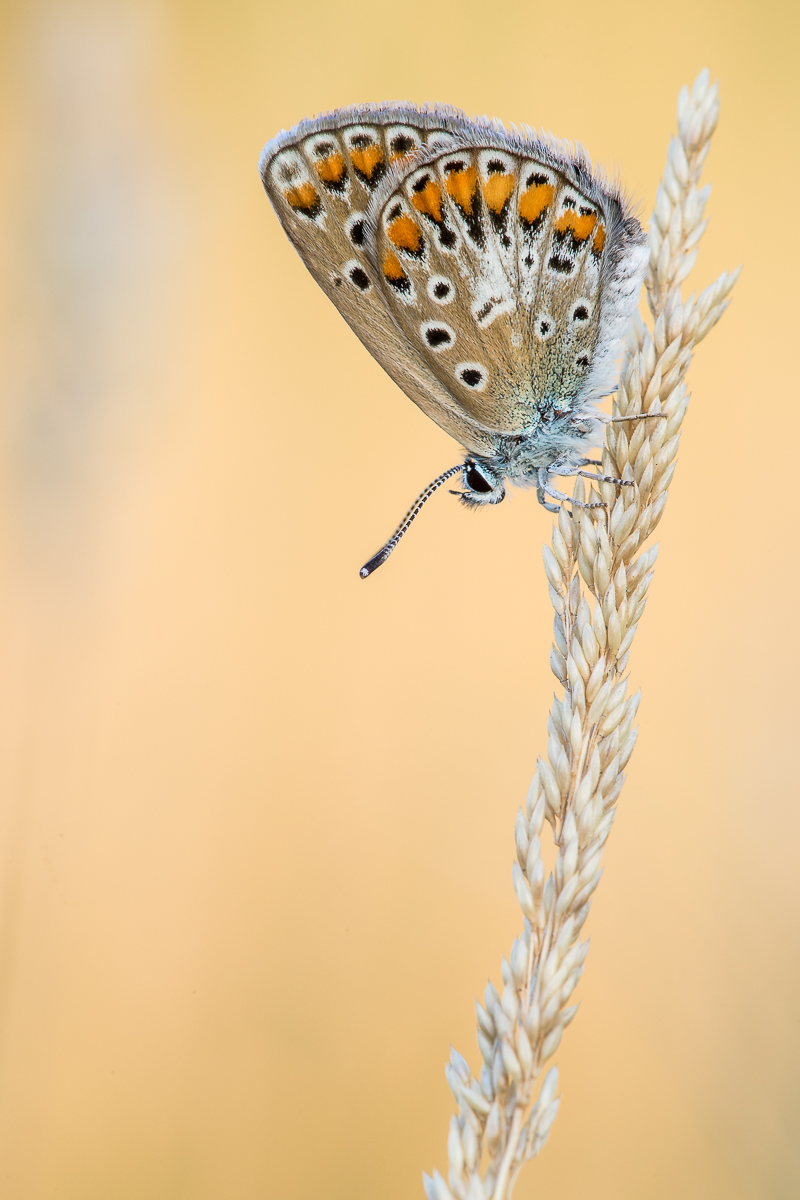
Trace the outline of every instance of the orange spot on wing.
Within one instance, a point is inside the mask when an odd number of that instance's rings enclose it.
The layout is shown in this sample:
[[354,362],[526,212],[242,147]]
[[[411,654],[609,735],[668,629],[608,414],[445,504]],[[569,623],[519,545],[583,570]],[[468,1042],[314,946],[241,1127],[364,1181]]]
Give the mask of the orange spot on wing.
[[592,244],[592,251],[594,254],[599,256],[602,252],[605,242],[605,230],[603,224],[601,223],[598,228]]
[[383,163],[383,150],[379,144],[374,143],[362,148],[354,148],[350,150],[350,157],[355,169],[370,181],[375,170]]
[[458,206],[466,215],[471,216],[477,191],[477,168],[473,164],[463,170],[450,172],[446,177],[445,186],[448,193]]
[[406,278],[405,273],[397,257],[392,250],[387,252],[384,258],[383,269],[384,274],[389,280],[398,281]]
[[404,214],[392,220],[387,229],[387,235],[392,244],[398,248],[416,255],[422,249],[423,239],[419,226],[409,215]]
[[501,214],[514,188],[515,180],[514,175],[496,173],[482,181],[482,189],[485,201],[490,211],[496,214]]
[[571,232],[575,241],[582,242],[586,241],[594,230],[597,220],[597,214],[578,214],[574,211],[568,209],[554,222],[554,228],[557,233],[564,234]]
[[315,167],[318,176],[323,184],[339,184],[345,173],[345,160],[341,152],[337,151],[316,162]]
[[554,195],[554,188],[551,184],[545,183],[532,186],[519,197],[519,213],[522,220],[527,224],[533,224],[551,205]]
[[430,217],[437,223],[442,221],[442,202],[443,198],[441,188],[430,177],[426,182],[425,187],[419,192],[414,193],[411,198],[411,202],[414,208],[421,213]]
[[314,187],[308,180],[285,192],[285,199],[293,209],[305,212],[311,212],[319,207],[319,197]]

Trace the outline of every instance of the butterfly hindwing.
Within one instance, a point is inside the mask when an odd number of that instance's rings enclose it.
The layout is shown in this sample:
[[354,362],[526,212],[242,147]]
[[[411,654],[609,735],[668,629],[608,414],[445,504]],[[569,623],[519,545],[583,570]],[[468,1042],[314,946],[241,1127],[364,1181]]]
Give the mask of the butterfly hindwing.
[[387,180],[370,203],[368,245],[376,284],[407,338],[463,409],[484,425],[503,433],[530,429],[547,411],[571,409],[602,393],[609,382],[605,330],[614,314],[602,311],[601,294],[617,261],[609,253],[609,229],[617,239],[624,236],[617,198],[601,189],[580,166],[561,161],[544,144],[526,143],[477,126],[444,151],[430,150],[412,164],[397,183]]

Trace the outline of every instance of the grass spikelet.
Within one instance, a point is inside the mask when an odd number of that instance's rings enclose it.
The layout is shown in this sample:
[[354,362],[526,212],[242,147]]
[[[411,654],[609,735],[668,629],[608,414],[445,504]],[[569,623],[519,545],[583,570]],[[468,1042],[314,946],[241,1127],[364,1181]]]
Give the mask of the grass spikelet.
[[[695,348],[724,313],[740,270],[726,272],[699,294],[682,299],[681,286],[696,263],[710,188],[698,185],[719,113],[718,85],[704,72],[678,96],[678,135],[672,138],[649,229],[650,260],[645,283],[652,327],[636,316],[631,323],[602,461],[604,475],[636,482],[631,488],[600,481],[592,483],[605,507],[561,509],[553,524],[551,546],[543,548],[545,575],[555,615],[550,667],[563,691],[549,713],[547,757],[540,758],[524,809],[516,815],[513,884],[523,915],[523,928],[502,968],[502,996],[490,982],[476,1012],[482,1067],[479,1078],[473,1077],[465,1060],[454,1052],[446,1072],[458,1107],[448,1135],[449,1175],[424,1176],[427,1200],[508,1200],[521,1167],[542,1149],[559,1108],[557,1069],[551,1066],[536,1093],[539,1080],[578,1007],[570,1002],[583,971],[589,944],[580,935],[602,873],[601,859],[635,742],[639,693],[628,696],[627,662],[653,575],[657,547],[644,547],[662,519],[689,399],[684,380]],[[545,879],[540,846],[547,821],[557,849],[555,871]],[[585,499],[583,481],[575,484],[575,499]]]

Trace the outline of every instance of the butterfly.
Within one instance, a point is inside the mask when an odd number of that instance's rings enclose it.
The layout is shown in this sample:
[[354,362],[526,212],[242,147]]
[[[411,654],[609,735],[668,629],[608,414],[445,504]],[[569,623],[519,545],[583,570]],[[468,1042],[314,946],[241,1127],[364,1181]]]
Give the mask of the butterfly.
[[258,163],[264,187],[281,224],[309,271],[371,354],[418,407],[464,447],[465,460],[439,475],[420,495],[388,542],[359,572],[365,578],[385,561],[429,497],[450,478],[461,475],[460,501],[471,507],[501,503],[507,482],[535,487],[540,504],[554,512],[568,497],[552,485],[552,477],[580,474],[621,484],[627,482],[585,471],[599,466],[586,452],[600,445],[605,419],[595,403],[615,389],[620,342],[637,301],[648,259],[646,237],[619,188],[595,170],[583,150],[527,129],[506,130],[499,121],[467,117],[452,107],[390,104],[346,107],[302,122],[268,142]]

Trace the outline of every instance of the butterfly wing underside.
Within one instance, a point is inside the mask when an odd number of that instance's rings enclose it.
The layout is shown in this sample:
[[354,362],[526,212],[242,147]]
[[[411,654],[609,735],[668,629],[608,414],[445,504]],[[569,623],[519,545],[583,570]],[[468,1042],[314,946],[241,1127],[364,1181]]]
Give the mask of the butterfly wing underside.
[[418,154],[450,146],[461,121],[457,113],[443,118],[437,112],[400,107],[340,110],[326,117],[305,121],[266,145],[259,164],[266,192],[287,234],[312,275],[372,355],[404,391],[433,420],[473,452],[491,451],[493,439],[452,395],[405,334],[389,309],[376,283],[368,248],[367,210],[379,187]]
[[443,150],[431,148],[396,180],[386,180],[368,209],[373,275],[391,313],[413,347],[464,411],[481,424],[504,434],[532,429],[545,414],[576,409],[610,391],[622,329],[640,285],[647,251],[637,222],[625,219],[618,197],[600,187],[579,161],[561,160],[544,143],[526,142],[478,126]]

